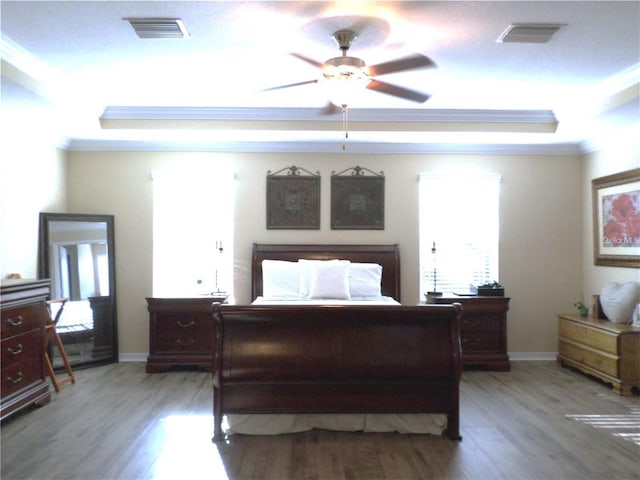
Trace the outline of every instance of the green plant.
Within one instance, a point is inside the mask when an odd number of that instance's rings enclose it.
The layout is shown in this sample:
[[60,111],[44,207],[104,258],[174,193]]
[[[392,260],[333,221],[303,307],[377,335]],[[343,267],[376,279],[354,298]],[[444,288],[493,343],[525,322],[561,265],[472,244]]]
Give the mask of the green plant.
[[579,311],[581,316],[585,316],[585,318],[588,314],[589,308],[581,301],[577,301],[579,302],[575,302],[574,305]]

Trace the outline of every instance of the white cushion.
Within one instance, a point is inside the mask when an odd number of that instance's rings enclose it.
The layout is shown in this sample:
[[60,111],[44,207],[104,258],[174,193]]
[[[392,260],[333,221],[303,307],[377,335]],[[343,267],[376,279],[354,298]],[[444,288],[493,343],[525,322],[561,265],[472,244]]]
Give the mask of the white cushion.
[[325,260],[317,260],[299,259],[298,261],[300,274],[299,291],[299,295],[307,298],[310,294],[310,278],[312,265],[319,264],[326,262]]
[[298,262],[294,262],[275,260],[262,260],[262,266],[263,296],[268,298],[286,296],[299,295],[299,269]]
[[633,317],[632,325],[635,326],[640,326],[640,303],[638,303],[635,308],[634,310]]
[[349,284],[349,266],[350,262],[345,260],[330,260],[325,262],[313,263],[311,266],[311,273],[309,278],[310,286],[309,298],[348,299],[350,299]]
[[629,282],[623,283],[613,282],[609,282],[604,285],[600,294],[600,302],[605,316],[611,321],[617,323],[623,323],[627,324],[632,322],[633,310],[640,300],[640,283],[636,282]]
[[373,263],[355,263],[351,262],[349,270],[349,285],[351,297],[379,297],[382,295],[381,290],[381,280],[383,268],[381,265]]

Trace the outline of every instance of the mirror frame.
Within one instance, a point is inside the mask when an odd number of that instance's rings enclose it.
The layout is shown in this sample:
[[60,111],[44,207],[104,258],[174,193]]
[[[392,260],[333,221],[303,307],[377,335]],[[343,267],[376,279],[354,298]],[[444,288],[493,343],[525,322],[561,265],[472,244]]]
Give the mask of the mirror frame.
[[62,213],[41,212],[39,216],[38,263],[38,279],[51,279],[50,264],[50,255],[48,246],[50,234],[49,224],[53,221],[78,222],[106,222],[107,231],[109,282],[109,296],[108,304],[100,306],[102,308],[106,307],[108,314],[112,317],[106,333],[111,339],[111,346],[106,345],[96,359],[72,363],[72,368],[82,368],[118,362],[119,358],[118,343],[116,297],[115,243],[114,224],[114,215]]

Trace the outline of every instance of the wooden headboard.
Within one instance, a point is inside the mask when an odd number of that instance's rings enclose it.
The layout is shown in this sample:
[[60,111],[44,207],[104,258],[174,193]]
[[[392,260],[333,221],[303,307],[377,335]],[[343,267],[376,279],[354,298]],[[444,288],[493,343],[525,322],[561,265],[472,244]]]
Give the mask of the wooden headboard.
[[296,261],[300,259],[326,260],[335,259],[340,259],[363,263],[378,263],[383,267],[382,280],[382,294],[400,301],[400,268],[399,249],[397,244],[383,245],[354,244],[338,245],[307,245],[285,244],[253,244],[252,257],[252,299],[262,295],[262,260],[268,259],[273,260]]

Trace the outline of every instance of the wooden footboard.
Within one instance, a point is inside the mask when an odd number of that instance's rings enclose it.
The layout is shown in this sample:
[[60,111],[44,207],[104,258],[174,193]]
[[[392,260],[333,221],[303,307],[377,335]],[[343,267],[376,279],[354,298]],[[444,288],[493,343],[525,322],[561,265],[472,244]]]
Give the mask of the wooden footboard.
[[459,385],[461,373],[461,358],[459,326],[462,306],[454,305],[396,306],[255,306],[215,305],[216,339],[214,362],[214,439],[222,438],[221,422],[223,414],[238,413],[445,413],[448,417],[447,436],[459,440]]

